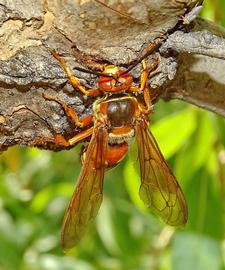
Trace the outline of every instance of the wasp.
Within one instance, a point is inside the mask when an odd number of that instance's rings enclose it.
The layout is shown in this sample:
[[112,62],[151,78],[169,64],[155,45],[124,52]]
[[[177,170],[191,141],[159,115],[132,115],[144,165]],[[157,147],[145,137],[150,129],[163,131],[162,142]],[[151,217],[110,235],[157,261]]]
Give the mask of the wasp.
[[[139,193],[146,206],[151,208],[153,212],[162,218],[167,224],[175,226],[184,225],[187,221],[187,207],[183,193],[175,177],[164,158],[157,143],[148,127],[149,123],[148,116],[153,112],[148,83],[149,73],[156,68],[158,64],[157,58],[148,66],[146,60],[142,60],[142,70],[140,76],[140,83],[136,85],[131,74],[113,65],[105,65],[103,70],[98,77],[98,87],[95,89],[85,89],[72,73],[62,58],[54,51],[53,55],[61,64],[68,77],[69,81],[76,90],[81,92],[87,96],[97,96],[93,104],[93,114],[87,116],[80,120],[75,111],[63,101],[56,97],[43,94],[46,100],[57,102],[79,127],[84,128],[81,132],[67,141],[62,135],[58,134],[51,138],[40,138],[39,142],[53,142],[63,146],[71,146],[79,142],[90,139],[89,143],[84,149],[82,155],[82,161],[83,165],[79,176],[75,190],[70,201],[64,218],[61,237],[62,241],[62,245],[65,250],[70,249],[79,242],[91,221],[96,217],[103,199],[103,186],[104,174],[106,170],[116,166],[119,162],[123,160],[127,153],[129,148],[128,143],[134,136],[137,145],[139,162],[140,162],[140,172],[141,184]],[[143,101],[139,103],[135,93],[143,94]]]

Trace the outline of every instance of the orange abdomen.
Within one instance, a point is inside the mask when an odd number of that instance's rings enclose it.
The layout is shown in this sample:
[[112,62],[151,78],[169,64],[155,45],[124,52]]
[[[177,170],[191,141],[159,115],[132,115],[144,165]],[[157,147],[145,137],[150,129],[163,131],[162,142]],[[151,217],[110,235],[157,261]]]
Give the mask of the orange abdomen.
[[112,145],[108,144],[106,155],[106,164],[107,168],[112,168],[116,166],[126,155],[128,150],[128,145],[125,141],[125,143],[117,144]]

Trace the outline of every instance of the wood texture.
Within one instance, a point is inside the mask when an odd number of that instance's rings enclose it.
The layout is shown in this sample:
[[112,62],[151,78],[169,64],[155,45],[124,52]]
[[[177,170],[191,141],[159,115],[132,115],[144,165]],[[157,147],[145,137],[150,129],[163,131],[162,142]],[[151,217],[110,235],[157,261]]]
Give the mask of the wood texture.
[[[92,69],[97,69],[106,63],[128,67],[141,57],[151,43],[155,40],[161,41],[164,46],[160,52],[160,65],[154,75],[150,79],[150,86],[157,87],[161,98],[167,99],[178,98],[205,108],[225,116],[224,61],[217,56],[197,56],[206,45],[212,44],[212,39],[208,44],[206,38],[203,46],[189,54],[195,43],[202,38],[202,31],[207,29],[209,37],[219,36],[223,43],[224,29],[206,21],[198,19],[183,29],[183,17],[197,4],[203,1],[173,1],[169,0],[151,1],[123,1],[115,0],[110,9],[94,0],[88,1],[63,0],[59,1],[24,0],[0,1],[0,95],[1,99],[0,108],[0,150],[4,151],[8,147],[16,144],[27,145],[35,139],[44,136],[51,136],[56,132],[64,134],[68,138],[80,131],[64,113],[58,104],[43,99],[42,93],[46,92],[50,95],[56,95],[72,106],[77,113],[81,117],[91,112],[94,98],[87,98],[72,88],[59,64],[52,56],[50,51],[54,49],[63,55],[71,69],[76,66]],[[96,76],[73,70],[74,74],[86,88],[96,87]],[[181,51],[175,44],[169,44],[171,35],[179,35],[185,45]],[[137,65],[131,72],[134,77],[138,78],[141,66]],[[60,150],[61,148],[45,145],[46,149]],[[181,42],[178,38],[177,45]]]

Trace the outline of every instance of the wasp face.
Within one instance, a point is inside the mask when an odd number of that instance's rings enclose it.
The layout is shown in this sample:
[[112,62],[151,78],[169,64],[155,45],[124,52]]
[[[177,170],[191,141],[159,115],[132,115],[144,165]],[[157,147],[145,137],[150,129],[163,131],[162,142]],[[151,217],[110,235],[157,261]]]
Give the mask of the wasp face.
[[104,71],[102,72],[102,76],[100,76],[98,81],[99,87],[99,89],[103,92],[119,92],[128,90],[131,86],[133,82],[133,80],[132,76],[128,73],[124,73],[124,71],[118,69],[118,67],[111,65],[107,65],[109,66],[106,66]]

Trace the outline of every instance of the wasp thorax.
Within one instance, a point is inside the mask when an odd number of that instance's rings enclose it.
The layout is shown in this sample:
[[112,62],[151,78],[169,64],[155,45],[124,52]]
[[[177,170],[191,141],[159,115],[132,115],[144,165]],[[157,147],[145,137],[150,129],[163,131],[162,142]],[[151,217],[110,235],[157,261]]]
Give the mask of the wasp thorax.
[[131,99],[127,98],[129,99],[116,99],[108,102],[108,108],[107,112],[108,118],[109,121],[111,126],[115,127],[119,127],[129,125],[132,123],[134,117],[135,111],[134,105]]

